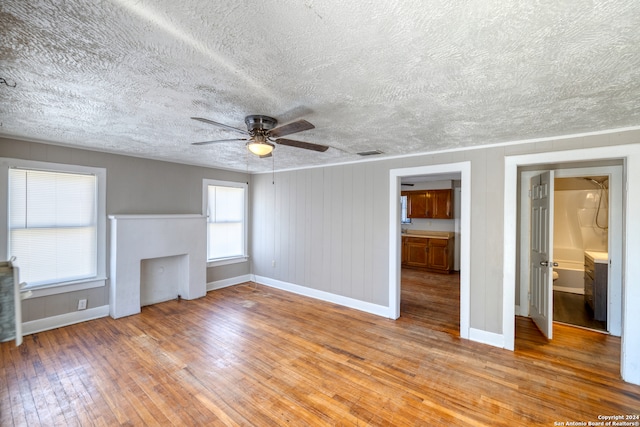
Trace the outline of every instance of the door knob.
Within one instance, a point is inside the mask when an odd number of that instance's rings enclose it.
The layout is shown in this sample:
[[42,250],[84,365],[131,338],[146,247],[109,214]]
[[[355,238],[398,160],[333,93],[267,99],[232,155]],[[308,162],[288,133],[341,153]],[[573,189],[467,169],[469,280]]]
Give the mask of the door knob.
[[[547,261],[541,261],[540,264],[542,266],[547,267],[549,266],[549,262]],[[558,263],[556,262],[552,262],[551,265],[553,267],[558,267]]]

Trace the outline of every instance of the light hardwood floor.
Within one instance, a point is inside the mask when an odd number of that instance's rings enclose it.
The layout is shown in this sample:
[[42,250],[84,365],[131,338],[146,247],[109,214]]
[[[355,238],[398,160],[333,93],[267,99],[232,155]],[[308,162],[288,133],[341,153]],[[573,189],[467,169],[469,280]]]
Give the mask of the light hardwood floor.
[[598,415],[640,413],[640,387],[622,382],[619,376],[619,338],[556,325],[556,338],[550,344],[542,339],[528,319],[518,318],[515,353],[458,338],[458,277],[403,272],[402,317],[395,321],[253,284],[240,285],[208,293],[207,297],[192,301],[172,301],[143,308],[142,314],[116,320],[106,318],[32,335],[17,349],[12,342],[0,344],[0,425],[106,425],[217,425],[224,426],[321,425],[372,426],[435,425],[550,425],[570,421],[598,421]]

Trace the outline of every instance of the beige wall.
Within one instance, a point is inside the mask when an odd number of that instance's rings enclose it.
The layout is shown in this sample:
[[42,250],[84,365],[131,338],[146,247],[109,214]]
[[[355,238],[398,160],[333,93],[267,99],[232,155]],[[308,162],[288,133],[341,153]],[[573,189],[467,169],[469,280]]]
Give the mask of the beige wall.
[[[0,138],[0,157],[14,158],[106,168],[107,172],[107,184],[106,205],[107,215],[121,214],[202,214],[202,182],[203,178],[243,182],[247,182],[248,177],[245,173],[233,172],[138,158],[29,142]],[[29,321],[76,311],[78,299],[87,298],[89,309],[109,304],[109,293],[107,287],[91,289],[25,300],[23,304],[23,321]],[[249,274],[250,269],[249,262],[226,266],[209,268],[207,272],[207,281],[214,281]],[[107,272],[109,263],[109,226],[107,222]],[[6,209],[6,201],[2,199],[0,209]]]

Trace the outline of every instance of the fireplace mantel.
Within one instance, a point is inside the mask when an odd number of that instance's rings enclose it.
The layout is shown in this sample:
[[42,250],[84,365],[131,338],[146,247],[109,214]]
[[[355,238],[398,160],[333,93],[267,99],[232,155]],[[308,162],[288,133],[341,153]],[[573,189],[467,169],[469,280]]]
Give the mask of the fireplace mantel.
[[201,215],[192,214],[182,215],[116,215],[108,216],[111,222],[110,297],[110,315],[114,318],[140,313],[140,292],[141,260],[184,255],[189,262],[183,280],[176,285],[177,292],[183,299],[194,299],[206,295],[206,218]]

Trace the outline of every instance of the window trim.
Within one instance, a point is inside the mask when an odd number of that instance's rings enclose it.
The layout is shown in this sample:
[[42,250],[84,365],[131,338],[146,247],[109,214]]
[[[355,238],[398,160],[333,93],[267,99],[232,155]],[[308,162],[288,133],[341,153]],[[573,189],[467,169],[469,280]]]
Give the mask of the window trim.
[[242,188],[244,191],[244,207],[243,230],[244,237],[243,248],[243,255],[213,259],[209,259],[208,248],[208,230],[207,233],[207,252],[206,256],[207,260],[207,267],[212,267],[239,263],[248,261],[249,257],[248,252],[248,221],[249,223],[248,213],[249,209],[248,204],[249,200],[248,193],[248,183],[243,182],[227,181],[211,179],[207,179],[203,179],[202,192],[202,214],[206,219],[206,223],[208,224],[207,208],[208,206],[208,186],[216,186],[238,188]]
[[32,290],[34,297],[58,294],[71,291],[87,289],[106,285],[107,278],[106,273],[106,169],[94,167],[19,159],[9,158],[0,158],[0,197],[4,204],[4,209],[0,209],[0,223],[5,224],[0,229],[0,258],[6,260],[9,256],[9,201],[8,197],[9,185],[9,169],[14,168],[40,170],[52,172],[80,174],[91,174],[96,176],[97,182],[97,265],[96,276],[78,280],[67,281],[27,286],[25,290]]

